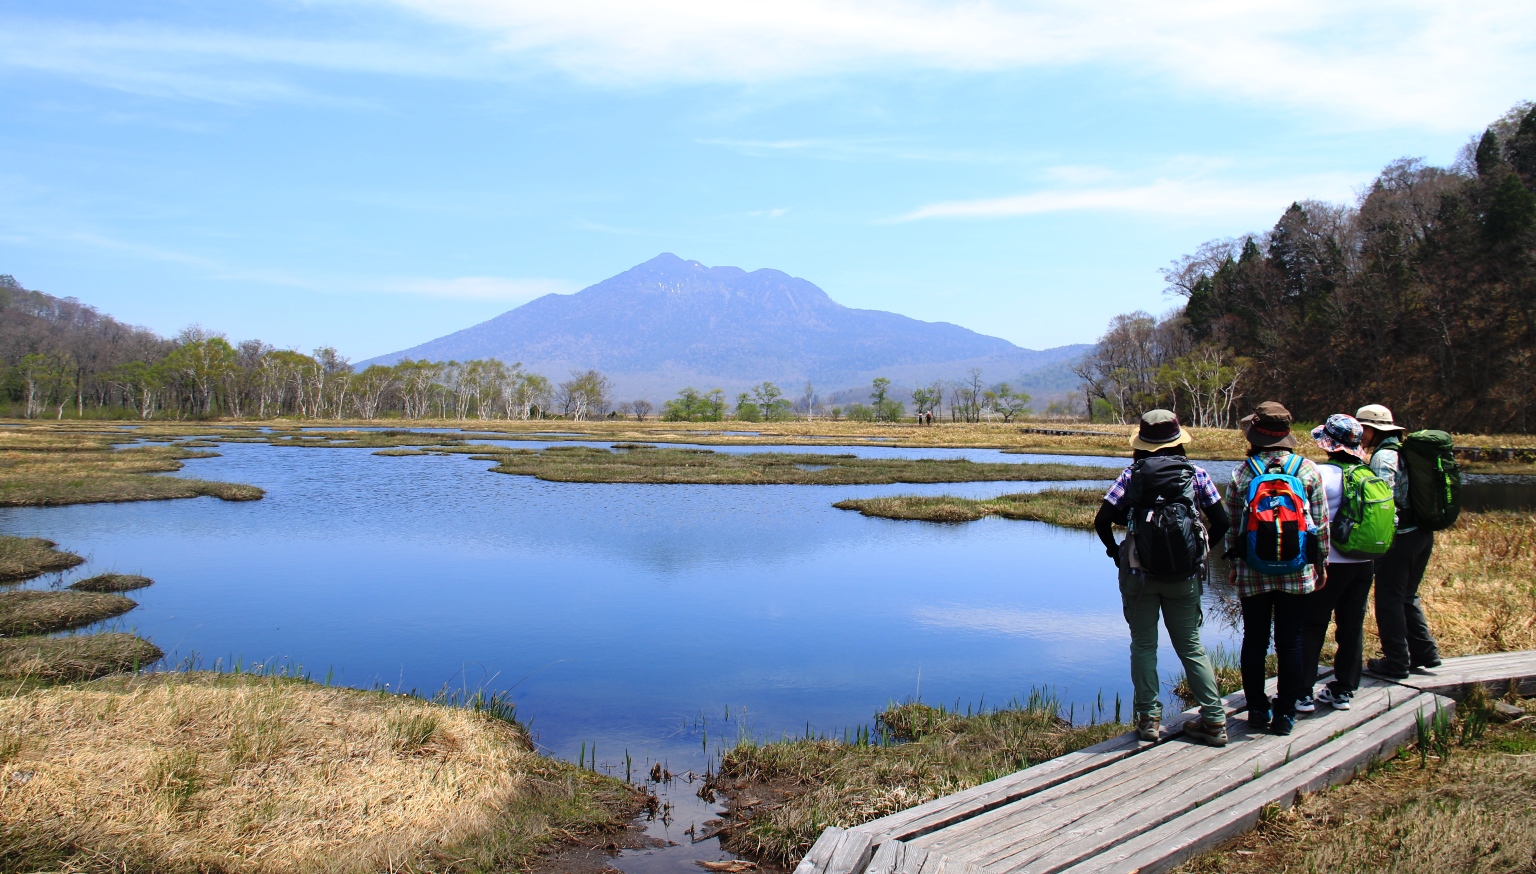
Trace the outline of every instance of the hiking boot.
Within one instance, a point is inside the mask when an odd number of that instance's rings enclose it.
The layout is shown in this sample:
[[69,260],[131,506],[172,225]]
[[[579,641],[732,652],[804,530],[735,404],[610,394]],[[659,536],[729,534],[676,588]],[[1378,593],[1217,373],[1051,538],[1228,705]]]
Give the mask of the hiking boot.
[[1263,710],[1257,710],[1250,708],[1248,713],[1247,720],[1251,733],[1260,733],[1268,730],[1270,722],[1270,713],[1267,709]]
[[1350,710],[1352,701],[1353,693],[1347,691],[1337,692],[1326,686],[1316,695],[1316,701],[1321,704],[1331,705],[1336,710]]
[[1188,720],[1184,728],[1185,735],[1195,742],[1214,747],[1225,747],[1228,743],[1228,736],[1225,724],[1215,724],[1207,722],[1202,718]]
[[1410,672],[1423,674],[1442,665],[1442,660],[1437,656],[1430,659],[1415,663],[1410,665]]
[[1409,671],[1392,665],[1382,658],[1374,658],[1367,661],[1364,668],[1366,672],[1385,679],[1402,680],[1409,678]]
[[1297,712],[1304,713],[1313,713],[1316,709],[1316,703],[1312,695],[1308,694],[1302,696],[1296,700],[1294,708]]
[[1278,715],[1274,715],[1270,721],[1269,730],[1271,734],[1278,736],[1288,736],[1292,733],[1292,729],[1294,724],[1294,718],[1290,716]]
[[1160,739],[1160,718],[1149,714],[1139,714],[1137,719],[1136,732],[1139,740],[1155,742]]

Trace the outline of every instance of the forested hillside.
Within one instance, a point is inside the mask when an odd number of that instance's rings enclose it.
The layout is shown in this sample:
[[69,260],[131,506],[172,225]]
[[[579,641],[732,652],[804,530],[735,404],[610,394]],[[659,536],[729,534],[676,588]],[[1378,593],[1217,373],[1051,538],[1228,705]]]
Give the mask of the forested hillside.
[[1205,424],[1230,424],[1244,406],[1265,399],[1281,399],[1299,418],[1315,420],[1371,402],[1384,403],[1412,424],[1468,431],[1530,432],[1536,419],[1536,228],[1536,107],[1523,103],[1471,141],[1458,162],[1447,169],[1404,158],[1386,167],[1354,207],[1307,201],[1292,204],[1266,234],[1209,242],[1165,272],[1170,292],[1184,298],[1183,306],[1160,320],[1142,312],[1118,317],[1079,370],[1088,402],[1103,416],[1127,419],[1152,406],[1170,405]]

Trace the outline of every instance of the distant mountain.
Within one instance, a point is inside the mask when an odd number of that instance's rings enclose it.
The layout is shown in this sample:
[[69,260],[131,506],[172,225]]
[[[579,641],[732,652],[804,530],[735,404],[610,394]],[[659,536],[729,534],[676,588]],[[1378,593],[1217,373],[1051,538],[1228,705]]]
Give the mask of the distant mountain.
[[403,358],[439,360],[497,358],[561,380],[571,371],[596,368],[614,380],[616,399],[665,399],[684,386],[733,392],[768,379],[792,395],[808,380],[826,391],[862,385],[883,375],[900,386],[961,377],[970,367],[981,367],[988,382],[1014,379],[1058,366],[1083,354],[1090,347],[1076,344],[1037,352],[951,324],[924,322],[893,313],[842,307],[814,284],[770,268],[747,272],[735,267],[709,267],[668,253],[574,294],[544,296],[473,327],[359,364],[392,364]]

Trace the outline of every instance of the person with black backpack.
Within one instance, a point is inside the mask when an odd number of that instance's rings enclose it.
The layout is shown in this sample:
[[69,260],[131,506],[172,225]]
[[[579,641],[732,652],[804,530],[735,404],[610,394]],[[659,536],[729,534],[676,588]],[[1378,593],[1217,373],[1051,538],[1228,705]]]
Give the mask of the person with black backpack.
[[[1327,585],[1307,595],[1307,615],[1304,629],[1305,691],[1295,706],[1299,712],[1313,712],[1320,703],[1338,710],[1350,710],[1353,696],[1360,686],[1363,661],[1363,626],[1373,582],[1373,561],[1389,549],[1394,536],[1395,516],[1391,486],[1366,465],[1367,454],[1362,445],[1363,427],[1354,417],[1336,413],[1310,433],[1314,441],[1328,456],[1327,462],[1318,466],[1323,479],[1327,502],[1330,539],[1326,573]],[[1321,652],[1330,622],[1334,623],[1337,650],[1333,660],[1334,678],[1313,696]]]
[[[1250,446],[1246,462],[1233,470],[1233,479],[1226,496],[1227,511],[1234,521],[1228,535],[1226,556],[1232,561],[1231,578],[1239,594],[1243,623],[1240,663],[1250,728],[1289,736],[1294,724],[1297,701],[1305,692],[1304,628],[1308,594],[1323,586],[1327,576],[1324,561],[1329,551],[1328,506],[1322,476],[1313,462],[1293,452],[1297,442],[1291,431],[1292,415],[1279,402],[1267,401],[1238,423]],[[1277,697],[1272,701],[1267,697],[1265,664],[1272,631],[1278,662]]]
[[[1095,528],[1118,569],[1123,612],[1131,633],[1131,667],[1137,735],[1144,741],[1159,740],[1162,709],[1157,661],[1159,616],[1182,663],[1201,716],[1184,725],[1185,735],[1197,742],[1219,747],[1227,745],[1226,716],[1212,665],[1200,639],[1202,582],[1209,541],[1222,539],[1230,523],[1213,481],[1205,470],[1188,462],[1184,447],[1191,439],[1170,410],[1150,410],[1141,417],[1137,433],[1130,439],[1134,462],[1123,471],[1107,493],[1095,519]],[[1124,543],[1116,543],[1113,528],[1116,524],[1128,527]]]
[[1377,475],[1392,485],[1397,515],[1396,533],[1390,549],[1375,564],[1375,611],[1383,657],[1367,661],[1366,670],[1375,675],[1396,680],[1406,679],[1412,670],[1437,668],[1441,663],[1437,642],[1430,630],[1418,593],[1434,546],[1434,531],[1450,526],[1459,512],[1460,475],[1452,450],[1451,436],[1441,431],[1420,431],[1405,435],[1406,429],[1395,423],[1390,409],[1376,404],[1361,407],[1355,415],[1364,428],[1364,445],[1371,450],[1370,465]]

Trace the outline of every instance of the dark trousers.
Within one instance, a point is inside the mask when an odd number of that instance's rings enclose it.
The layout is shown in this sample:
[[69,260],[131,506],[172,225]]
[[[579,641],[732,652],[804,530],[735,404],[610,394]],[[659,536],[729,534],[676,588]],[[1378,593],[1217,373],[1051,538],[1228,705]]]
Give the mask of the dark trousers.
[[1363,625],[1373,581],[1373,562],[1328,563],[1326,585],[1306,596],[1307,610],[1303,638],[1305,672],[1301,692],[1308,695],[1316,683],[1320,656],[1330,621],[1336,623],[1335,634],[1337,649],[1333,662],[1335,677],[1328,685],[1334,692],[1355,692],[1359,687],[1363,665]]
[[1385,666],[1399,672],[1438,661],[1438,646],[1428,626],[1418,592],[1433,550],[1433,533],[1419,529],[1397,534],[1389,551],[1375,563],[1375,611]]
[[1244,689],[1250,713],[1262,713],[1269,709],[1265,688],[1265,665],[1272,627],[1278,661],[1278,690],[1273,715],[1294,717],[1294,703],[1304,689],[1303,629],[1306,615],[1307,595],[1268,592],[1241,598],[1243,637],[1240,655],[1240,664]]

